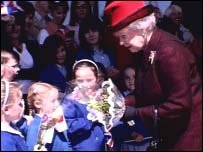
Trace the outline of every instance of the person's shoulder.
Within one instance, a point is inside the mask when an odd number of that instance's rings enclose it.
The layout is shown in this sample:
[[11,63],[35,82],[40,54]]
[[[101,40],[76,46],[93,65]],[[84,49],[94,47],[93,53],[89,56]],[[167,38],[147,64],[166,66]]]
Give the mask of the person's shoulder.
[[47,37],[49,36],[49,33],[47,29],[41,29],[39,32],[38,36],[37,40],[38,38],[38,43],[41,45],[43,45],[44,41],[46,38]]
[[16,142],[16,135],[8,132],[2,131],[1,132],[1,140],[3,140],[3,142],[1,142],[1,150],[3,151],[7,151],[9,148],[10,150],[13,149],[14,151],[14,148],[15,150],[14,145],[16,145],[15,140]]
[[35,45],[39,45],[38,41],[36,40],[26,40],[25,42],[26,44]]
[[46,34],[44,33],[48,34],[48,33],[47,29],[44,28],[40,30],[39,34]]
[[168,55],[173,54],[183,49],[186,49],[183,43],[179,40],[173,35],[169,33],[162,30],[161,31],[160,41],[158,45],[159,45],[158,48],[158,54],[163,55]]
[[9,132],[5,131],[1,131],[1,138],[5,138],[7,140],[11,139],[11,136],[13,136],[13,134]]
[[77,52],[76,56],[76,60],[77,60],[86,59],[84,58],[88,59],[93,60],[91,56],[89,55],[85,49],[82,48]]
[[66,95],[65,96],[62,102],[62,107],[65,106],[69,106],[74,104],[73,98],[71,93]]
[[174,47],[174,45],[172,46],[168,45],[166,46],[162,46],[162,47],[157,53],[157,60],[160,61],[167,61],[167,59],[174,58],[176,56],[177,58],[180,51],[176,51],[180,49],[178,47]]
[[45,73],[55,71],[57,69],[56,65],[52,64],[50,64],[46,66],[42,71],[42,73]]
[[[173,34],[166,31],[162,29],[158,28],[157,31],[159,31],[155,33],[159,33],[155,36],[158,36],[161,41],[162,42],[168,41],[168,42],[172,41],[170,42],[175,41],[179,41],[180,42],[178,38]],[[159,43],[162,44],[166,44],[168,43]]]
[[179,29],[183,32],[190,32],[190,30],[183,25],[181,24]]
[[175,63],[176,62],[183,62],[183,60],[186,61],[187,59],[192,61],[189,62],[193,62],[194,58],[191,56],[191,52],[190,51],[185,45],[185,44],[178,40],[172,38],[171,40],[170,38],[168,39],[163,41],[160,45],[156,55],[156,60],[158,61],[165,62],[169,60],[167,59],[173,59]]
[[5,131],[1,131],[1,138],[5,139],[4,140],[4,142],[6,142],[12,144],[10,143],[15,143],[16,140],[20,140],[23,138],[18,134],[17,134],[10,132]]
[[87,50],[83,48],[79,48],[79,52],[78,50],[77,54],[87,54],[86,51]]
[[38,53],[40,46],[37,40],[26,40],[25,43],[26,46],[29,50],[30,51],[36,54],[38,54]]
[[35,114],[31,121],[30,122],[28,127],[30,128],[31,127],[32,128],[34,126],[38,126],[39,125],[41,121],[41,117],[36,114]]

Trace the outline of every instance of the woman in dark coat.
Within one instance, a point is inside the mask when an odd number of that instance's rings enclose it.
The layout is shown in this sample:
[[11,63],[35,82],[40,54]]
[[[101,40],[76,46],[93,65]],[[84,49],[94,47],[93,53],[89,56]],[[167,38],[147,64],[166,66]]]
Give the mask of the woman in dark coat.
[[137,116],[144,120],[149,127],[153,127],[153,120],[157,114],[158,116],[159,135],[163,138],[163,150],[202,150],[202,89],[201,80],[197,71],[197,67],[195,61],[195,59],[187,48],[178,40],[172,35],[157,28],[154,14],[150,6],[144,6],[144,2],[140,1],[126,2],[120,2],[116,1],[111,3],[106,7],[105,12],[109,20],[110,28],[114,31],[114,36],[118,38],[121,45],[125,46],[133,53],[142,52],[141,61],[138,70],[138,76],[136,80],[136,87],[135,99],[136,107],[127,107],[126,110],[125,117],[133,116]]

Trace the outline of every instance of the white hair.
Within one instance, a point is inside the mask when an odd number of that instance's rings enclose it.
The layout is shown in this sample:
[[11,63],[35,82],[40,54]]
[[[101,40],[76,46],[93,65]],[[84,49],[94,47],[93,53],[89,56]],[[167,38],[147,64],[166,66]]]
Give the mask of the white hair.
[[137,20],[128,25],[128,28],[139,30],[141,30],[147,32],[152,32],[153,30],[156,26],[156,20],[155,15],[156,14],[152,13],[150,15],[143,18]]
[[168,17],[172,14],[171,13],[175,12],[180,13],[182,13],[182,8],[177,5],[173,4],[174,5],[170,5],[166,10],[164,14],[165,15]]

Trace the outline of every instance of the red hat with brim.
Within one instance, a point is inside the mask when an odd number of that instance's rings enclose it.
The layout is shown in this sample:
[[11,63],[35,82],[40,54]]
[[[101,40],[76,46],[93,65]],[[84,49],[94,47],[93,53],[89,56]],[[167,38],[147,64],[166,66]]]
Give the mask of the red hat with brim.
[[105,9],[105,14],[107,21],[109,25],[109,29],[112,31],[116,31],[121,29],[128,25],[132,22],[147,16],[151,14],[153,12],[153,8],[152,5],[145,6],[144,1],[112,1]]

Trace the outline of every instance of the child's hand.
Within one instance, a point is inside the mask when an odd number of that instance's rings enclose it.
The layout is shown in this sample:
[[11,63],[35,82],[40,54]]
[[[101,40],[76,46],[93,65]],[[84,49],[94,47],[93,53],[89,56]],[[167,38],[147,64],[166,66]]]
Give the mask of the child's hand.
[[47,151],[46,147],[43,145],[38,144],[34,146],[34,151]]
[[136,142],[141,142],[145,139],[144,138],[141,134],[136,133],[138,132],[133,132],[131,135]]

